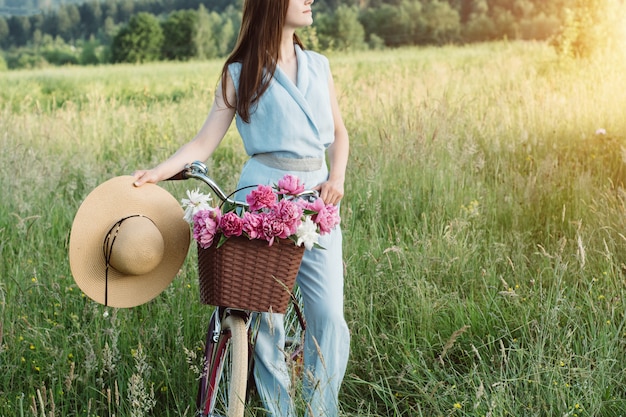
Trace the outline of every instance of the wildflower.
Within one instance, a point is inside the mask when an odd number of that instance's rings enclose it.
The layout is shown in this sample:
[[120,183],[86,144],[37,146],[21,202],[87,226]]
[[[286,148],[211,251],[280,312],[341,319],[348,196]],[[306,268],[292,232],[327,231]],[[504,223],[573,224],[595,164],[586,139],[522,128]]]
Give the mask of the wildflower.
[[595,132],[596,135],[606,135],[606,129],[602,128],[598,128]]
[[458,403],[456,403],[452,406],[456,409],[461,409],[462,407],[462,405],[461,404],[457,402]]

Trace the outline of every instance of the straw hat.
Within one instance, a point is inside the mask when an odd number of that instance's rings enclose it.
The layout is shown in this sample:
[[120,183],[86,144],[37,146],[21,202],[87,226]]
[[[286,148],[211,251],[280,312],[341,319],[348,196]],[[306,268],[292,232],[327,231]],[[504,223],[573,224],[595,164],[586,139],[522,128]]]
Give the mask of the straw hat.
[[190,241],[189,225],[183,220],[183,210],[175,198],[164,189],[154,184],[147,184],[135,188],[133,176],[121,176],[109,180],[98,186],[88,195],[79,208],[74,219],[70,235],[69,250],[70,267],[75,281],[85,294],[99,303],[113,307],[132,307],[148,302],[158,295],[171,283],[184,261],[188,252]]

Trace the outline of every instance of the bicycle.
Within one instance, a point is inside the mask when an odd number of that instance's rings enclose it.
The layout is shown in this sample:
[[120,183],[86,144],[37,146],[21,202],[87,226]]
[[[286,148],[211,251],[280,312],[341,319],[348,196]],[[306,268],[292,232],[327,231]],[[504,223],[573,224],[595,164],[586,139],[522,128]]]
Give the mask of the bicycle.
[[[252,374],[254,366],[253,355],[256,331],[253,321],[253,311],[225,306],[216,306],[211,315],[207,331],[203,359],[203,369],[200,379],[196,401],[197,417],[243,417],[247,401],[254,384]],[[300,307],[301,301],[297,288],[290,293],[291,302],[285,314],[286,348],[286,358],[297,365],[301,363],[302,349],[306,324]],[[205,183],[222,202],[244,208],[248,203],[236,201],[224,192],[208,174],[208,169],[203,163],[195,161],[169,180],[196,179]],[[303,198],[316,195],[316,191],[306,191],[300,194]]]

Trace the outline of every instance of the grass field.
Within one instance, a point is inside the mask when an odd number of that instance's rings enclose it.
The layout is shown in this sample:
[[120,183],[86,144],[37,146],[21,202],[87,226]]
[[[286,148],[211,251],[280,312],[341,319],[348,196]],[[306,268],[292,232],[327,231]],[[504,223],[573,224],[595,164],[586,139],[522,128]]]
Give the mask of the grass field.
[[[626,287],[626,116],[626,60],[614,54],[590,61],[563,62],[544,44],[498,43],[473,46],[396,50],[329,56],[352,145],[346,196],[342,206],[346,269],[346,315],[352,335],[351,361],[340,397],[345,416],[626,416]],[[8,72],[0,76],[0,147],[0,416],[192,416],[202,339],[210,308],[199,304],[193,250],[175,282],[151,303],[132,309],[107,309],[83,296],[71,277],[66,253],[72,219],[83,198],[103,180],[160,162],[196,133],[209,109],[221,62],[206,62]],[[211,173],[228,189],[233,187],[245,156],[234,129],[209,162]],[[191,184],[164,184],[179,199]]]

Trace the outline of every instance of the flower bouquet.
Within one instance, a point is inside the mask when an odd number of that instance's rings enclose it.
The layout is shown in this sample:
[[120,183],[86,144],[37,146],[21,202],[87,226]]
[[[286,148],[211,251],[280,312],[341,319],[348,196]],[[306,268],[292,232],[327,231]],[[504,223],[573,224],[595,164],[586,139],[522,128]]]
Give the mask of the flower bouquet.
[[246,204],[224,204],[211,206],[211,197],[196,190],[187,192],[188,198],[181,200],[185,211],[185,219],[193,226],[193,236],[197,243],[201,301],[206,304],[258,311],[285,312],[305,248],[310,250],[319,246],[319,236],[330,232],[341,221],[337,206],[324,204],[320,198],[301,198],[304,186],[296,176],[286,175],[273,186],[259,185],[246,196]]

